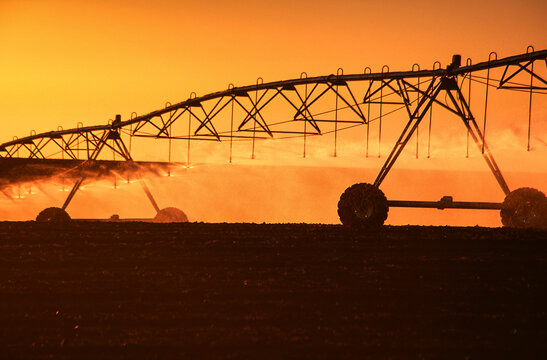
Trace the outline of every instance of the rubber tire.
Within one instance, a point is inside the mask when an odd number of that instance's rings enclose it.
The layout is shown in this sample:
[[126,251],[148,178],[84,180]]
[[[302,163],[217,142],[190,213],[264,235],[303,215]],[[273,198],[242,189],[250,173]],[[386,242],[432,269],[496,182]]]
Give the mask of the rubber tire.
[[66,223],[71,221],[71,218],[67,212],[61,208],[55,207],[49,207],[40,212],[36,218],[36,222],[62,223]]
[[153,222],[166,223],[171,223],[178,222],[176,223],[188,222],[187,215],[181,210],[177,208],[173,207],[168,207],[160,210],[156,215]]
[[338,214],[342,224],[351,228],[372,230],[380,228],[387,218],[389,209],[387,200],[383,192],[374,185],[366,183],[358,183],[347,188],[340,198],[338,205]]
[[547,199],[544,193],[534,188],[523,187],[510,192],[506,197],[502,204],[502,208],[500,212],[501,220],[503,225],[508,227],[523,228],[547,228]]

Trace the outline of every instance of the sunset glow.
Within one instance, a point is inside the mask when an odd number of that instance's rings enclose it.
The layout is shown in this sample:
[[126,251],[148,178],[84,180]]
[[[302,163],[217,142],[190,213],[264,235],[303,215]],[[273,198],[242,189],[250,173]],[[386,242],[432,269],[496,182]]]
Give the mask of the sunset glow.
[[[379,73],[385,64],[392,71],[410,71],[416,63],[423,69],[432,69],[437,59],[446,68],[453,54],[459,54],[475,63],[488,60],[489,52],[496,51],[498,58],[525,53],[529,44],[536,50],[547,49],[547,33],[544,20],[547,7],[544,1],[523,1],[518,6],[490,1],[466,1],[455,4],[424,1],[414,4],[397,0],[389,4],[356,1],[334,2],[253,2],[127,1],[108,2],[48,1],[7,1],[0,2],[0,32],[2,84],[0,88],[0,121],[3,133],[0,143],[31,133],[76,127],[79,121],[87,126],[105,124],[119,113],[125,121],[134,113],[144,114],[187,99],[193,91],[199,96],[226,89],[230,83],[239,86],[255,84],[259,76],[266,82],[298,78],[304,70],[309,77],[334,74],[340,66],[345,74],[362,73],[366,66]],[[365,157],[364,126],[339,133],[337,156],[333,157],[333,135],[309,137],[305,159],[302,155],[302,138],[258,141],[255,159],[250,159],[250,142],[235,143],[233,164],[228,164],[228,143],[192,143],[190,156],[186,141],[172,141],[172,162],[191,162],[175,176],[149,180],[160,202],[182,207],[194,221],[338,222],[335,203],[343,190],[355,182],[372,182],[405,122],[405,113],[385,117],[382,145],[371,140],[370,147],[382,155]],[[453,116],[434,107],[430,159],[427,155],[427,124],[421,124],[419,141],[413,140],[382,187],[388,198],[436,200],[448,194],[462,200],[500,201],[504,198],[474,144],[470,144],[470,156],[466,159],[466,130]],[[533,95],[531,151],[526,151],[529,94],[494,89],[489,93],[487,139],[511,187],[531,186],[547,191],[547,95]],[[148,217],[148,205],[138,186],[120,181],[78,194],[68,210],[77,217],[109,217],[113,212],[128,217]],[[389,223],[484,225],[499,226],[499,216],[495,214],[409,210],[390,210]],[[61,203],[63,194],[19,193],[20,201],[1,200],[0,219],[32,219],[45,204]],[[168,140],[138,140],[133,145],[132,154],[136,160],[168,161]],[[485,85],[475,83],[470,107],[481,126],[484,115]],[[272,115],[284,121],[293,115],[280,111]],[[378,127],[371,123],[371,139],[378,137]],[[537,62],[538,71],[547,74],[544,62]],[[490,75],[499,79],[503,68]],[[59,185],[43,184],[50,190]],[[379,110],[374,106],[371,119]],[[530,81],[526,75],[518,81]]]

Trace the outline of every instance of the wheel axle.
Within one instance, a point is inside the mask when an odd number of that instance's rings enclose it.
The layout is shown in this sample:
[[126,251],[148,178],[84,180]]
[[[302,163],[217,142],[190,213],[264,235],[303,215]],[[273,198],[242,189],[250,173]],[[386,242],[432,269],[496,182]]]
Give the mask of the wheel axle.
[[441,210],[446,209],[473,209],[496,210],[501,210],[503,206],[503,203],[491,202],[466,202],[460,201],[454,202],[452,196],[443,196],[440,200],[436,202],[432,201],[417,201],[395,200],[388,200],[389,207],[433,208]]
[[387,200],[383,192],[375,185],[364,183],[351,185],[341,196],[338,205],[338,213],[342,224],[352,228],[369,229],[375,229],[381,227],[387,218],[389,207],[422,208],[430,208],[442,210],[447,209],[464,209],[499,210],[503,226],[521,228],[542,228],[547,229],[547,198],[541,191],[531,188],[520,188],[508,193],[503,203],[493,202],[475,202],[453,201],[452,196],[444,196],[438,201]]

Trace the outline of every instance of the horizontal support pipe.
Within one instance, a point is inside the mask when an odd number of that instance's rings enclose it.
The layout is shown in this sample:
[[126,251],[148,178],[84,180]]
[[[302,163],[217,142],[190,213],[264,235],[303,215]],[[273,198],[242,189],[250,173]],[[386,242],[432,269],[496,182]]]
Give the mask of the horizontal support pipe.
[[431,208],[442,210],[445,209],[472,209],[495,210],[502,210],[502,203],[484,202],[465,202],[461,201],[455,202],[449,197],[445,197],[438,201],[417,201],[395,200],[388,200],[388,206],[391,207]]

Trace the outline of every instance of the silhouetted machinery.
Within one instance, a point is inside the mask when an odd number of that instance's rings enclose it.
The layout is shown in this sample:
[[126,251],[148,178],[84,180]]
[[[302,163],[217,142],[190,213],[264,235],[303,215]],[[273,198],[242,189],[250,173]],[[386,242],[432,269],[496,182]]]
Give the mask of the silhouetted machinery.
[[[233,140],[252,140],[252,159],[255,154],[255,140],[288,137],[303,137],[303,156],[306,157],[306,138],[334,133],[334,155],[336,156],[337,133],[345,127],[367,126],[366,153],[368,157],[368,147],[371,104],[380,105],[379,130],[378,148],[381,140],[382,106],[399,105],[408,113],[408,120],[373,184],[363,183],[351,185],[341,196],[338,205],[338,214],[343,225],[359,229],[374,229],[384,224],[390,207],[481,209],[500,210],[502,225],[521,228],[547,227],[547,199],[540,190],[529,188],[510,190],[486,142],[485,136],[488,89],[495,80],[499,88],[530,93],[528,121],[528,150],[530,150],[530,134],[532,94],[545,94],[547,83],[534,68],[534,62],[539,60],[547,62],[547,50],[536,51],[529,46],[526,53],[501,59],[492,52],[487,62],[472,64],[469,58],[463,67],[460,55],[454,55],[451,64],[443,69],[437,61],[431,70],[415,70],[403,72],[390,72],[386,65],[381,72],[374,73],[367,67],[362,74],[344,75],[340,68],[335,75],[309,77],[304,73],[297,79],[265,83],[259,78],[256,84],[242,87],[230,86],[225,90],[198,97],[193,93],[188,99],[176,104],[166,104],[165,108],[140,116],[135,115],[123,122],[119,115],[109,124],[54,131],[18,138],[0,145],[0,160],[43,160],[61,156],[72,161],[81,161],[81,168],[91,167],[99,161],[99,155],[106,150],[133,165],[133,159],[121,136],[129,136],[129,150],[132,137],[169,139],[169,160],[171,156],[171,140],[188,141],[188,167],[191,141],[229,141],[231,163]],[[458,202],[447,196],[437,201],[410,201],[388,200],[379,187],[412,137],[417,135],[418,127],[428,113],[430,124],[433,105],[443,108],[459,118],[476,145],[505,195],[504,201],[499,203],[477,202]],[[470,109],[471,83],[476,80],[486,84],[484,123],[482,132]],[[75,182],[62,207],[47,208],[38,215],[36,221],[68,221],[67,207],[87,175],[83,174]],[[160,209],[145,182],[141,181],[142,187],[157,213],[155,220],[165,222],[187,221],[187,217],[181,210],[171,207]],[[267,122],[265,112],[276,102],[288,107],[292,118],[287,121]],[[175,133],[172,124],[187,120],[186,133]],[[490,69],[505,68],[499,80],[490,79]],[[322,101],[335,102],[335,109],[326,111],[318,106]],[[358,103],[356,84],[365,84],[363,100]],[[515,83],[517,76],[530,75],[530,84]],[[338,117],[342,110],[352,115],[350,120]],[[223,125],[215,120],[224,117],[225,131],[218,130]],[[462,89],[466,82],[468,90],[467,98]],[[481,71],[487,71],[486,78],[476,74]],[[323,126],[330,126],[333,130],[325,131]],[[234,115],[237,109],[241,115]]]
[[[355,228],[372,229],[380,227],[387,218],[389,207],[406,207],[448,209],[483,209],[500,210],[501,220],[504,226],[520,228],[547,228],[547,199],[544,193],[536,189],[525,187],[510,191],[508,186],[486,143],[484,136],[476,122],[456,80],[456,76],[470,71],[469,67],[460,69],[461,59],[459,55],[455,55],[451,64],[436,82],[432,82],[426,93],[422,93],[422,100],[416,107],[413,112],[409,109],[409,120],[403,132],[396,143],[373,184],[363,183],[355,184],[346,189],[340,198],[338,205],[338,212],[341,222],[345,225]],[[425,201],[408,201],[388,200],[379,187],[385,177],[416,130],[419,124],[433,103],[437,101],[437,97],[443,92],[447,94],[451,103],[444,104],[460,117],[476,144],[482,152],[483,156],[505,195],[503,203],[475,202],[454,202],[452,197],[446,196],[437,202]],[[518,63],[519,71],[526,70],[546,84],[544,80]],[[503,85],[507,70],[513,63],[507,61],[505,73],[500,82]],[[534,87],[530,84],[529,91],[533,91]],[[528,66],[534,62],[528,60]]]
[[451,196],[445,196],[439,202],[419,201],[407,201],[387,200],[383,192],[376,185],[365,183],[351,185],[341,196],[338,205],[338,213],[342,223],[352,228],[361,229],[376,229],[382,226],[388,215],[389,207],[406,207],[446,209],[483,209],[500,210],[501,220],[504,226],[520,228],[547,228],[547,199],[542,191],[532,188],[524,187],[509,192],[502,203],[474,202],[454,202]]

